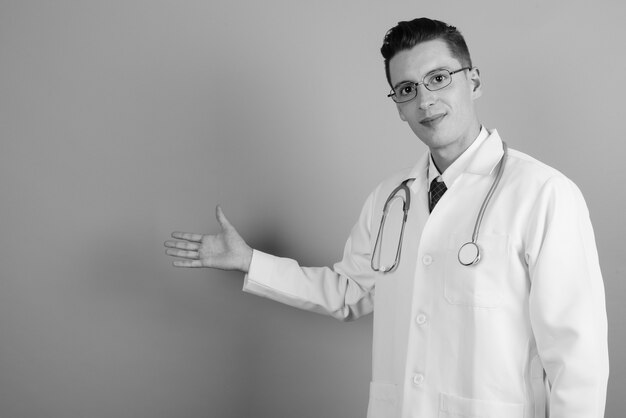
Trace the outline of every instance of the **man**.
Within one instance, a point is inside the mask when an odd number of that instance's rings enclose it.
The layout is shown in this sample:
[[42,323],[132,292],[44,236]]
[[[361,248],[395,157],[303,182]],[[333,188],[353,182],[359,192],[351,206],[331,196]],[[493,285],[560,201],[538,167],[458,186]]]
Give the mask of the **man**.
[[[329,268],[302,268],[293,260],[279,258],[250,249],[217,207],[217,217],[223,231],[217,235],[174,233],[173,237],[183,241],[166,241],[167,254],[183,258],[175,266],[237,269],[247,273],[243,290],[301,308],[331,315],[344,321],[374,312],[373,371],[367,417],[603,418],[608,374],[607,326],[603,283],[587,208],[579,189],[564,175],[518,151],[507,149],[496,131],[481,126],[474,104],[482,90],[479,70],[473,66],[464,39],[454,26],[424,18],[400,23],[386,34],[381,51],[399,116],[430,149],[412,169],[400,172],[381,183],[370,195],[347,242],[342,261]],[[406,201],[408,214],[404,225],[402,207]]]

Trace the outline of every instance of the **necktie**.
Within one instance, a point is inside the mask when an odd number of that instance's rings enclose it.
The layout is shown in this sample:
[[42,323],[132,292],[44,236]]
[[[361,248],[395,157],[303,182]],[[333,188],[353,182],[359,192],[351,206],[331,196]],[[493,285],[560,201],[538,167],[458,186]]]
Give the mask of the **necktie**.
[[432,211],[439,200],[443,195],[446,192],[447,188],[443,181],[438,181],[439,177],[434,179],[431,183],[429,193],[429,209],[431,213]]

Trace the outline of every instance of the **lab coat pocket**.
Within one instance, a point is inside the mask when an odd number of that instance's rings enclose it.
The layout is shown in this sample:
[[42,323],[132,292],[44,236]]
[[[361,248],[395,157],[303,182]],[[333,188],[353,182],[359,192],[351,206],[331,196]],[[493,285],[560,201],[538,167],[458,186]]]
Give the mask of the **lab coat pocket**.
[[524,418],[524,404],[520,403],[510,403],[470,399],[448,394],[440,393],[439,418]]
[[370,383],[370,392],[367,418],[393,418],[399,416],[398,411],[399,404],[398,399],[398,385],[390,383],[374,381]]
[[481,308],[495,308],[500,305],[503,291],[506,285],[509,263],[509,244],[507,235],[480,233],[477,243],[480,249],[480,261],[474,265],[464,266],[458,261],[458,252],[462,245],[468,241],[468,234],[454,234],[450,240],[446,253],[446,257],[444,277],[444,296],[449,304]]

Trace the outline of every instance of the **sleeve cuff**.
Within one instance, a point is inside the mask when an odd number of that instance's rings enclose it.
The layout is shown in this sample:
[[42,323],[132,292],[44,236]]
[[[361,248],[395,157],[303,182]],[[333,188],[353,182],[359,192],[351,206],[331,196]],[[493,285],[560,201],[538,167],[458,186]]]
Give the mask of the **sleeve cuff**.
[[275,264],[273,260],[274,257],[270,255],[254,249],[249,270],[244,278],[243,291],[257,294],[259,286],[265,287],[266,286],[265,282],[274,275],[274,268]]

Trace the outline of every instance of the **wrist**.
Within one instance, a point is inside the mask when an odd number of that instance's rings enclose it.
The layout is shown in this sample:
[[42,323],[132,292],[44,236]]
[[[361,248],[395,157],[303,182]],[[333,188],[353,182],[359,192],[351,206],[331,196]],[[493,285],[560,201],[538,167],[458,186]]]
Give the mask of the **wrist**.
[[249,272],[253,254],[253,249],[247,246],[245,254],[242,260],[241,271],[247,274]]

